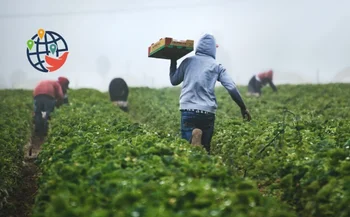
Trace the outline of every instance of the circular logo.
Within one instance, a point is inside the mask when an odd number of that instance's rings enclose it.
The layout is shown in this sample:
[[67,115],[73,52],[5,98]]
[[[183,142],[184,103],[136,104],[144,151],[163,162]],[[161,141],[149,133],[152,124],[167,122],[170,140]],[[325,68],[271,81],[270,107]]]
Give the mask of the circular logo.
[[27,57],[29,62],[35,69],[44,73],[53,72],[57,70],[63,66],[66,61],[67,57],[69,53],[68,50],[68,46],[66,42],[62,36],[55,32],[51,31],[46,31],[42,29],[39,29],[37,34],[34,35],[31,39],[27,41]]

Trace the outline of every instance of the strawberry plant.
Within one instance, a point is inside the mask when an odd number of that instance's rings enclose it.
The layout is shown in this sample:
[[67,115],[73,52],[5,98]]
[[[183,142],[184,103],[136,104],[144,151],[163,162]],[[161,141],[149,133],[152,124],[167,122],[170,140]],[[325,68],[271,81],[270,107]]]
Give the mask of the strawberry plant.
[[[350,93],[348,84],[328,84],[324,85],[280,85],[278,95],[267,88],[261,98],[244,98],[253,118],[252,122],[243,122],[238,108],[223,88],[216,89],[218,105],[212,147],[213,155],[209,156],[200,148],[192,147],[180,138],[179,88],[150,89],[146,88],[131,88],[129,100],[130,111],[127,115],[109,102],[108,94],[89,89],[71,90],[71,105],[62,107],[53,113],[48,141],[44,145],[37,161],[42,173],[39,182],[39,188],[33,213],[33,217],[50,216],[139,216],[261,216],[342,217],[349,216],[350,182]],[[32,99],[29,91],[15,90],[0,91],[1,102],[0,173],[0,200],[5,204],[8,196],[18,183],[20,167],[23,158],[22,147],[29,140],[31,120]],[[245,95],[246,89],[240,86],[241,93]]]
[[263,197],[258,190],[255,182],[238,176],[226,166],[220,156],[207,156],[201,148],[190,146],[183,140],[170,136],[162,131],[155,131],[132,121],[119,109],[106,100],[105,95],[96,91],[83,89],[70,92],[72,104],[68,107],[63,107],[53,114],[48,140],[44,145],[37,162],[40,166],[42,173],[39,182],[39,189],[34,210],[33,217],[86,216],[102,217],[117,216],[151,217],[156,216],[239,216],[243,217],[268,216],[297,216],[287,206],[271,198]]
[[31,126],[31,111],[32,105],[30,100],[31,92],[22,90],[0,90],[0,168],[0,213],[4,211],[5,208],[9,208],[8,199],[19,184],[20,180],[20,171],[24,155],[23,150],[23,146],[30,140]]
[[[213,155],[222,157],[226,166],[235,174],[241,177],[248,177],[256,181],[262,194],[286,202],[302,216],[348,216],[350,211],[347,204],[350,199],[349,176],[349,167],[350,159],[348,142],[350,138],[350,97],[349,84],[329,84],[325,85],[280,85],[278,94],[272,93],[271,89],[266,89],[263,96],[259,98],[244,97],[253,119],[250,123],[242,122],[239,109],[234,103],[224,88],[217,88],[216,93],[219,107],[217,111],[215,126],[215,131],[212,143]],[[130,99],[131,117],[144,123],[149,128],[170,133],[180,138],[180,116],[178,100],[180,89],[170,88],[155,90],[144,88],[136,88],[132,92]],[[242,94],[245,95],[246,88],[240,88]]]

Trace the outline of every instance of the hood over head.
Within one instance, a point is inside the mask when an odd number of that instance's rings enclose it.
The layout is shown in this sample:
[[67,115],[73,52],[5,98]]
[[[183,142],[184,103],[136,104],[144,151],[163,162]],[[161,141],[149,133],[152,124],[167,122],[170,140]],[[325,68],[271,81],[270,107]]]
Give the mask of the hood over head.
[[66,86],[68,90],[70,88],[68,88],[70,81],[67,79],[69,78],[63,77],[59,77],[58,79],[58,83],[62,86]]
[[266,73],[268,78],[272,80],[273,78],[273,71],[272,70],[268,70],[270,71],[266,71],[268,72]]
[[258,74],[259,79],[263,80],[261,79],[267,79],[265,78],[272,80],[273,78],[273,70],[268,70],[270,71],[263,72]]
[[198,43],[196,50],[196,54],[200,54],[210,56],[214,58],[215,60],[216,56],[216,50],[217,46],[216,41],[213,35],[209,34],[204,34],[206,35],[202,36]]

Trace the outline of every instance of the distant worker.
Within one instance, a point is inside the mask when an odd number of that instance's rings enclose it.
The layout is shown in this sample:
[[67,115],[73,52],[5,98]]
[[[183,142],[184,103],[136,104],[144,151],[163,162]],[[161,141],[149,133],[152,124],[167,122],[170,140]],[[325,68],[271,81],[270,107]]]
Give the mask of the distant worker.
[[248,86],[248,95],[261,96],[262,92],[261,90],[263,86],[269,84],[273,91],[277,92],[277,89],[272,80],[273,80],[273,72],[274,71],[270,70],[266,72],[259,73],[253,76],[250,80]]
[[175,86],[183,82],[180,98],[181,124],[181,128],[182,138],[187,140],[193,145],[202,145],[206,150],[210,155],[210,145],[214,130],[215,115],[217,107],[216,97],[214,91],[216,81],[219,81],[227,90],[231,97],[240,108],[242,116],[249,121],[251,120],[250,114],[235,84],[224,67],[216,62],[216,51],[217,45],[214,37],[209,34],[205,34],[199,41],[197,46],[195,55],[184,59],[177,69],[177,59],[171,60],[170,69],[170,80],[172,85]]
[[50,119],[50,115],[54,110],[55,106],[58,108],[63,104],[64,100],[64,93],[66,93],[68,88],[69,81],[67,78],[61,77],[58,81],[46,80],[39,82],[35,88],[33,92],[34,100],[34,115],[35,131],[36,135],[42,136],[46,136],[48,129],[48,120]]
[[129,91],[128,86],[125,81],[121,78],[115,78],[110,82],[109,87],[109,91],[110,99],[113,103],[124,111],[127,112],[128,110],[128,95]]

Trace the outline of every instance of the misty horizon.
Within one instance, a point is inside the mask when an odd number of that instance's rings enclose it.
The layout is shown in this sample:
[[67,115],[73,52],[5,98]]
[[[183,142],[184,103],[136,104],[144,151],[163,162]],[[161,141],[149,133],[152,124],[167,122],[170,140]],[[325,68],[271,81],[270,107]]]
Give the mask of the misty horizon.
[[[148,58],[147,53],[148,46],[164,37],[170,37],[181,40],[192,39],[196,45],[200,37],[205,33],[212,33],[219,44],[216,60],[225,67],[236,84],[245,86],[254,74],[270,69],[274,69],[274,84],[328,83],[335,82],[350,82],[350,28],[349,1],[312,0],[308,1],[249,0],[189,1],[179,0],[175,2],[149,1],[144,3],[140,0],[134,2],[105,0],[95,1],[89,0],[81,4],[67,0],[49,3],[43,0],[27,1],[17,1],[3,0],[0,9],[0,26],[3,32],[0,36],[4,48],[0,58],[2,69],[0,75],[0,88],[17,88],[32,89],[41,79],[55,79],[59,76],[65,76],[71,79],[71,88],[91,88],[106,91],[110,80],[116,77],[123,77],[130,87],[144,86],[153,88],[170,87],[169,74],[170,60]],[[70,52],[66,62],[59,70],[52,73],[42,73],[33,68],[28,61],[26,53],[26,41],[36,34],[39,28],[59,33],[66,41]],[[194,55],[194,51],[184,57]],[[184,58],[177,61],[179,65]]]

